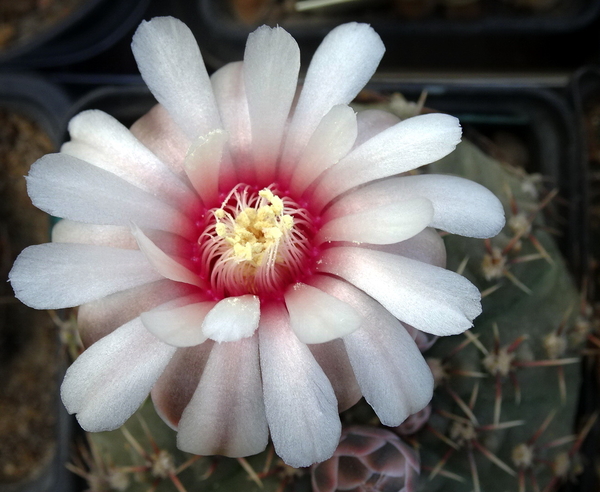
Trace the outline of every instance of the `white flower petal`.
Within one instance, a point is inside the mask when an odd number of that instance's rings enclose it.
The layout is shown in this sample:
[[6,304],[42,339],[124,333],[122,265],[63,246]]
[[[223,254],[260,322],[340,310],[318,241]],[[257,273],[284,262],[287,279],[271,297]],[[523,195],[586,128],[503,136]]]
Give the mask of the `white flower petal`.
[[159,415],[172,429],[176,430],[184,410],[187,406],[197,388],[213,345],[212,341],[208,340],[202,344],[192,347],[178,349],[166,368],[152,389],[151,394],[153,403]]
[[188,347],[197,345],[205,341],[207,337],[202,333],[202,323],[208,312],[215,306],[216,302],[212,301],[200,302],[196,302],[188,298],[189,304],[178,305],[174,307],[160,306],[150,311],[142,313],[140,317],[145,327],[155,336],[159,339],[168,344],[177,347]]
[[504,210],[498,198],[486,188],[472,181],[460,177],[441,175],[417,175],[391,178],[367,185],[344,196],[327,210],[326,217],[333,217],[371,208],[378,204],[398,203],[402,200],[420,197],[428,199],[433,205],[433,216],[430,226],[464,236],[482,238],[492,237],[498,234],[504,225]]
[[140,316],[141,313],[152,309],[159,305],[177,298],[190,295],[192,287],[187,284],[174,282],[164,278],[160,280],[112,294],[80,306],[77,311],[77,326],[83,343],[86,348],[101,338],[107,335],[120,326]]
[[235,166],[235,170],[241,182],[249,182],[255,179],[255,175],[251,153],[252,136],[247,96],[245,91],[243,62],[232,62],[222,67],[211,75],[211,82],[223,124],[229,135],[228,145],[233,162]]
[[230,342],[235,341],[252,336],[259,324],[260,314],[260,302],[257,296],[248,294],[241,296],[225,298],[217,303],[213,309],[207,314],[202,325],[202,331],[206,337],[218,342]]
[[409,118],[378,134],[355,149],[325,174],[316,189],[313,199],[316,207],[322,207],[338,195],[355,187],[369,182],[411,170],[438,160],[453,151],[460,140],[461,128],[457,119],[446,114],[427,114]]
[[197,389],[181,417],[177,439],[178,449],[200,455],[208,455],[217,454],[232,457],[242,457],[256,454],[264,450],[268,442],[268,431],[262,394],[262,387],[258,356],[258,337],[254,336],[236,341],[214,345]]
[[138,249],[136,241],[132,236],[129,227],[119,226],[88,224],[64,219],[58,222],[52,229],[52,242],[57,243],[69,243],[90,244],[125,249]]
[[259,334],[260,362],[262,374],[266,415],[276,453],[289,465],[296,468],[303,467],[328,459],[336,449],[341,433],[341,425],[338,414],[336,398],[330,382],[310,352],[307,346],[299,341],[290,328],[288,316],[282,304],[274,303],[265,307],[261,319]]
[[139,140],[177,175],[181,178],[185,176],[182,168],[182,164],[191,141],[173,120],[165,108],[160,104],[156,104],[150,111],[136,121],[130,128],[131,133]]
[[105,225],[115,225],[128,226],[132,220],[141,226],[173,232],[181,235],[194,237],[194,225],[184,216],[175,209],[164,203],[152,195],[108,172],[74,157],[63,154],[48,154],[32,165],[27,180],[28,192],[35,206],[52,215],[77,221]]
[[[136,239],[131,235],[131,227],[90,224],[63,219],[58,222],[52,229],[52,242],[59,243],[68,243],[91,244],[123,249],[139,249]],[[190,243],[180,236],[159,230],[147,229],[145,234],[166,253],[176,256],[185,256],[189,253]]]
[[487,238],[495,236],[501,231],[505,223],[504,210],[500,201],[493,193],[483,186],[475,182],[455,176],[429,175],[407,176],[405,180],[393,180],[401,184],[396,189],[396,193],[401,193],[407,195],[423,196],[431,200],[434,206],[434,215],[431,226],[459,235],[478,238]]
[[156,17],[150,21],[141,23],[133,37],[132,50],[142,77],[156,98],[167,110],[177,124],[192,142],[199,136],[221,127],[218,111],[208,75],[197,44],[191,31],[184,23],[171,17]]
[[302,153],[296,166],[286,166],[292,161],[283,161],[281,165],[282,179],[286,180],[286,173],[292,173],[290,188],[292,192],[299,195],[324,171],[336,163],[349,152],[356,138],[357,132],[356,114],[353,109],[345,105],[336,105],[323,117]]
[[200,278],[186,267],[168,255],[152,242],[142,231],[137,225],[132,224],[131,231],[132,235],[134,236],[141,251],[155,270],[164,277],[177,282],[182,282],[197,286],[205,286]]
[[361,111],[357,114],[357,120],[358,134],[353,147],[358,147],[371,138],[385,130],[395,125],[401,121],[398,117],[391,113],[381,110],[372,109]]
[[349,23],[337,27],[328,34],[316,51],[310,64],[288,133],[283,161],[295,161],[313,134],[322,118],[334,106],[340,104],[349,104],[369,80],[375,71],[383,55],[385,48],[378,34],[367,24]]
[[359,385],[366,400],[373,408],[384,425],[396,426],[403,422],[408,416],[424,408],[429,402],[433,393],[433,378],[430,370],[414,341],[401,324],[376,301],[345,282],[329,277],[318,275],[314,279],[314,284],[352,306],[361,314],[363,321],[359,329],[343,338],[344,343]]
[[361,318],[353,308],[319,289],[303,283],[296,283],[285,292],[285,302],[289,313],[291,328],[302,343],[315,344],[327,342],[344,336],[357,329],[361,322]]
[[308,347],[315,359],[326,375],[334,390],[336,398],[338,402],[338,411],[341,412],[351,407],[359,401],[362,396],[346,351],[342,339],[336,339],[328,342],[308,345]]
[[434,213],[432,202],[425,198],[413,198],[362,209],[357,212],[339,216],[326,222],[316,235],[315,242],[320,243],[327,241],[338,241],[363,242],[374,244],[387,244],[396,243],[411,238],[426,228],[430,223]]
[[27,247],[17,258],[9,275],[9,279],[18,299],[28,306],[38,309],[58,309],[76,306],[105,296],[120,291],[161,279],[160,275],[152,269],[145,257],[138,251],[126,250],[90,245],[68,244],[54,244],[51,243]]
[[366,305],[363,312],[370,322],[343,339],[357,379],[366,400],[373,408],[383,424],[392,427],[400,425],[409,416],[423,409],[430,402],[433,392],[433,378],[430,370],[415,342],[408,332],[399,322],[373,300],[371,306]]
[[193,193],[150,151],[123,125],[110,115],[98,110],[89,110],[76,115],[69,123],[69,131],[72,141],[64,144],[60,152],[71,155],[95,165],[112,173],[150,193],[157,194],[161,199],[170,203],[175,206],[184,206],[194,199]]
[[435,229],[427,228],[411,238],[398,243],[386,245],[374,245],[364,244],[359,247],[364,247],[407,257],[422,262],[437,266],[442,268],[446,268],[446,251],[444,242],[439,233]]
[[144,328],[140,320],[136,318],[97,342],[80,355],[67,371],[61,389],[62,399],[69,413],[76,413],[79,422],[83,429],[89,432],[96,432],[117,429],[137,410],[168,363],[176,349],[159,341]]
[[424,332],[442,336],[459,334],[472,326],[472,320],[481,313],[480,294],[476,287],[463,277],[453,272],[407,258],[379,251],[353,247],[335,247],[325,251],[322,256],[322,262],[316,266],[318,271],[332,273],[345,279],[376,299],[397,318]]
[[219,172],[224,155],[224,151],[228,138],[228,134],[222,130],[214,130],[208,134],[200,136],[191,146],[186,157],[183,165],[184,169],[196,191],[203,201],[207,208],[218,205],[219,179]]
[[273,28],[262,26],[248,36],[244,57],[243,72],[251,125],[253,157],[259,180],[271,179],[278,159],[284,130],[297,86],[297,81],[300,64],[300,55],[297,43],[285,30],[279,27]]

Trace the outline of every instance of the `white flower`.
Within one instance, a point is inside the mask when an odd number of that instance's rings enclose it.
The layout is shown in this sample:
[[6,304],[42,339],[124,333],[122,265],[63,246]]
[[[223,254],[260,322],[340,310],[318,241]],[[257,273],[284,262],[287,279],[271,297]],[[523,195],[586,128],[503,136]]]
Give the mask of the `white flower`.
[[297,468],[330,458],[341,436],[338,410],[352,406],[363,394],[385,425],[395,426],[430,402],[433,385],[431,372],[401,321],[436,336],[463,333],[481,311],[479,291],[460,275],[443,269],[446,251],[435,228],[473,237],[493,237],[504,224],[502,206],[487,189],[461,178],[435,175],[397,176],[449,154],[461,138],[457,119],[438,113],[402,120],[380,111],[354,112],[348,105],[374,72],[385,50],[378,35],[367,25],[352,23],[335,28],[315,53],[302,89],[296,93],[300,62],[298,45],[284,29],[262,27],[249,36],[243,62],[228,64],[209,78],[189,28],[173,18],[156,18],[139,26],[132,45],[140,71],[159,104],[128,129],[101,111],[85,111],[70,122],[71,139],[59,154],[47,155],[34,164],[26,181],[34,205],[64,219],[53,230],[53,243],[26,248],[17,260],[9,277],[19,300],[40,310],[79,306],[79,323],[87,348],[67,372],[62,388],[62,400],[87,431],[113,430],[123,424],[151,392],[155,408],[167,423],[178,430],[178,447],[191,453],[247,456],[264,450],[270,433],[278,455]]

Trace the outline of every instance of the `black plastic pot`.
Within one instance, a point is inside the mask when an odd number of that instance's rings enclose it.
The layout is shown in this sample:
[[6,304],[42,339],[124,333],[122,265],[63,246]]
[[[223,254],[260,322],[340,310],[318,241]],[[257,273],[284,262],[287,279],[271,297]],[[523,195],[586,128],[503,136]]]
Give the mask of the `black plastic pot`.
[[[128,85],[117,85],[98,87],[90,91],[75,102],[71,107],[69,111],[69,117],[72,117],[81,112],[90,109],[99,109],[113,116],[127,126],[131,126],[135,121],[146,113],[156,104],[156,100],[147,87],[143,85],[140,77],[140,84]],[[69,136],[65,134],[65,140]]]
[[0,65],[9,65],[13,67],[33,67],[56,66],[71,64],[90,58],[112,46],[136,26],[142,18],[150,0],[86,0],[68,16],[25,42],[19,43],[0,52]]
[[[54,342],[47,342],[57,354],[49,358],[54,361],[51,368],[44,366],[41,370],[49,374],[57,391],[52,395],[52,389],[40,386],[39,393],[50,392],[48,397],[32,402],[37,410],[52,422],[50,431],[53,436],[53,442],[43,442],[50,447],[44,460],[36,461],[28,476],[17,482],[0,482],[0,492],[68,492],[74,489],[72,477],[65,467],[71,452],[70,436],[72,427],[72,419],[67,414],[57,393],[65,370],[61,347],[57,331]],[[0,74],[0,109],[17,114],[36,124],[51,140],[56,149],[60,146],[70,101],[61,89],[41,79],[28,75],[16,75]],[[15,302],[2,307],[2,384],[8,386],[13,376],[18,382],[22,379],[15,371],[17,366],[8,361],[21,357],[23,352],[28,353],[29,361],[33,357],[45,360],[44,354],[38,353],[32,354],[27,348],[34,341],[23,337],[30,333],[34,339],[39,330],[52,334],[49,328],[50,321],[45,313],[32,310]],[[23,238],[43,236],[49,232],[49,222],[42,217],[34,223],[25,221],[27,215],[19,216],[9,215],[5,216],[3,211],[2,222],[3,237],[9,246],[2,254],[14,256],[19,252],[12,250],[18,245],[24,247]],[[11,419],[15,421],[25,416],[2,414],[5,424]],[[42,319],[44,326],[30,324]],[[18,240],[12,241],[13,234],[18,236]],[[3,181],[5,188],[11,181]],[[13,175],[11,179],[23,179]],[[3,175],[2,180],[10,179]],[[30,228],[36,232],[27,232]]]
[[59,87],[33,75],[22,73],[0,74],[0,107],[17,111],[37,122],[58,147],[62,142],[62,133],[67,121],[71,101],[67,93]]
[[[585,140],[584,157],[589,166],[592,189],[590,199],[590,207],[596,209],[600,206],[600,99],[600,66],[590,66],[581,69],[575,73],[571,86],[573,101]],[[592,222],[590,242],[594,249],[591,254],[596,258],[600,258],[600,226],[597,222],[599,218]]]
[[[438,16],[414,20],[404,20],[385,15],[374,8],[328,16],[299,16],[275,20],[271,23],[280,25],[290,32],[300,44],[303,57],[307,59],[327,33],[337,25],[350,21],[367,22],[380,34],[387,48],[382,67],[386,69],[460,69],[487,70],[553,68],[575,68],[599,55],[600,49],[598,22],[600,15],[600,0],[583,0],[560,3],[567,7],[560,15],[540,14],[527,16],[495,13],[476,19],[443,19]],[[181,6],[185,12],[185,20],[195,32],[207,61],[216,67],[242,58],[247,35],[256,28],[240,21],[232,13],[225,0],[199,0],[191,3],[183,0]]]
[[[589,235],[588,268],[586,272],[587,300],[590,306],[597,306],[600,294],[600,282],[597,267],[600,254],[600,66],[589,66],[579,69],[573,76],[570,87],[573,104],[584,141],[582,152],[589,179],[588,212]],[[600,409],[600,367],[595,345],[589,344],[593,350],[586,359],[579,411],[581,415],[590,415]],[[597,462],[597,458],[600,452],[600,424],[596,422],[582,446],[582,453],[588,458],[589,468],[593,468],[581,477],[579,489],[567,488],[567,492],[576,491],[598,490],[600,483],[600,476],[593,464]],[[595,316],[599,315],[596,308]]]

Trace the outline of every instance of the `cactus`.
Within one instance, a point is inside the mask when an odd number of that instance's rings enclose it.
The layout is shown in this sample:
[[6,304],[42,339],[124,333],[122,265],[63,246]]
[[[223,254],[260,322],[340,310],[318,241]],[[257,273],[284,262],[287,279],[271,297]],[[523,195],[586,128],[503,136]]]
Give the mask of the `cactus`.
[[[452,154],[428,168],[428,172],[456,174],[478,182],[492,190],[504,203],[508,224],[498,237],[489,241],[447,235],[448,268],[461,272],[484,292],[483,313],[476,321],[474,328],[463,335],[443,338],[425,353],[437,382],[428,423],[396,429],[420,453],[421,478],[418,490],[429,492],[498,491],[544,489],[567,477],[575,456],[577,438],[572,435],[579,382],[580,346],[586,335],[578,332],[580,299],[556,244],[544,226],[543,211],[555,194],[551,193],[539,198],[532,176],[493,160],[466,140]],[[258,491],[311,490],[307,470],[294,470],[281,462],[269,446],[265,452],[246,460],[217,457],[194,457],[176,449],[175,435],[146,403],[122,430],[89,435],[89,446],[70,467],[88,479],[92,491],[109,490],[130,491]],[[341,416],[345,424],[378,424],[369,406],[362,402]]]
[[258,456],[238,460],[222,457],[199,457],[177,450],[174,432],[160,418],[148,400],[122,428],[114,431],[88,434],[89,443],[84,449],[90,448],[92,453],[88,452],[87,460],[80,460],[70,466],[71,470],[87,479],[90,486],[90,492],[124,491],[131,492],[146,492],[150,490],[158,492],[203,490],[208,492],[224,490],[253,492],[258,491],[275,492],[281,484],[295,479],[296,471],[281,462],[273,453],[272,446]]

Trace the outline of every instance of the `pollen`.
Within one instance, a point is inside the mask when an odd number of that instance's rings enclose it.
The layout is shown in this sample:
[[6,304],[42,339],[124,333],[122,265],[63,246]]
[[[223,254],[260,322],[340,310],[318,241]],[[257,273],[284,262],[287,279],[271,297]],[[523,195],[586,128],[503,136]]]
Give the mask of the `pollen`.
[[223,202],[220,208],[213,209],[214,222],[199,239],[204,261],[211,266],[210,276],[216,292],[225,295],[233,295],[269,293],[282,289],[284,285],[302,271],[302,262],[306,258],[309,247],[309,239],[307,233],[310,228],[310,219],[308,213],[287,197],[282,198],[269,187],[253,193],[248,186],[240,186],[233,189]]
[[239,263],[245,262],[255,268],[260,266],[267,262],[281,262],[282,258],[277,253],[281,242],[293,228],[294,220],[292,216],[284,214],[283,200],[267,188],[258,193],[260,199],[254,207],[246,207],[234,216],[226,212],[224,208],[217,209],[214,213],[217,223],[215,227],[216,234],[227,242],[232,248],[232,258]]

